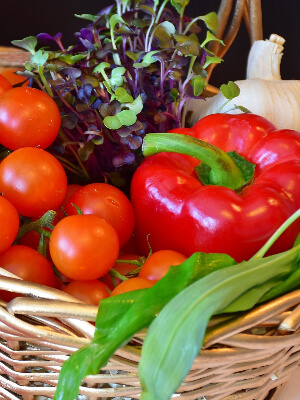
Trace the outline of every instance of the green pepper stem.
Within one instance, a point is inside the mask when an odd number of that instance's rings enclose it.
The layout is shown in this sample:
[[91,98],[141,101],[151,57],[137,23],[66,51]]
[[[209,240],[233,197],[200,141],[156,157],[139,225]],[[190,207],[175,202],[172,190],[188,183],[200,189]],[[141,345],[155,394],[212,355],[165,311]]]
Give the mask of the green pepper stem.
[[144,137],[143,146],[143,152],[145,156],[153,155],[162,152],[169,152],[185,154],[196,158],[206,165],[210,168],[209,177],[209,183],[215,185],[227,187],[236,190],[240,188],[245,184],[245,180],[241,171],[227,153],[217,147],[206,142],[188,135],[172,133],[149,133]]

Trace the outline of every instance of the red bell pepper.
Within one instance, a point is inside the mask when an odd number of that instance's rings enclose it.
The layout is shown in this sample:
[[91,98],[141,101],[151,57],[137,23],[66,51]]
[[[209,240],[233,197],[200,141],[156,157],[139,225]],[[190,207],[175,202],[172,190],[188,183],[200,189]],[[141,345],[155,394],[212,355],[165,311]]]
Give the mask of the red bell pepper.
[[[144,254],[149,251],[148,242],[153,251],[161,249],[174,249],[188,256],[197,251],[229,254],[238,262],[251,258],[284,221],[300,207],[300,133],[292,130],[277,130],[267,119],[251,114],[230,115],[226,114],[214,114],[204,118],[191,128],[180,128],[169,133],[149,134],[145,136],[143,148],[146,159],[134,174],[131,186],[131,199],[136,215],[136,237]],[[300,221],[295,221],[274,244],[269,253],[277,253],[289,249],[293,244],[300,230]],[[230,161],[227,152],[236,152],[255,165],[254,175],[250,181],[245,183],[235,163]],[[204,184],[200,182],[195,168],[199,163],[200,159],[205,166],[209,177]],[[183,144],[177,139],[181,137],[185,140]],[[176,153],[182,151],[186,154]]]

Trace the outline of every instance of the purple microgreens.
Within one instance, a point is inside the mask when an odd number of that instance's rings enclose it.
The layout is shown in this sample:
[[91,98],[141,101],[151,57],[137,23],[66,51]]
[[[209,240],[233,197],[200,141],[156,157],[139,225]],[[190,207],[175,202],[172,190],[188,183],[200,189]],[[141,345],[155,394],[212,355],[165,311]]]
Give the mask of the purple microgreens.
[[[201,98],[206,82],[206,68],[211,63],[222,62],[204,47],[212,40],[218,40],[214,35],[217,24],[216,12],[191,19],[183,13],[190,0],[142,0],[138,1],[116,0],[95,15],[89,14],[76,15],[87,23],[80,31],[75,33],[75,44],[65,49],[61,42],[62,36],[60,32],[54,36],[44,33],[18,41],[13,43],[31,52],[31,60],[25,64],[26,71],[32,78],[36,86],[50,94],[56,102],[60,110],[62,121],[60,135],[49,150],[61,160],[64,156],[64,165],[70,165],[78,172],[81,168],[84,179],[107,181],[109,174],[119,173],[117,181],[124,182],[123,175],[129,177],[143,160],[141,148],[144,135],[150,132],[165,132],[184,125],[186,110],[190,98]],[[58,44],[59,52],[37,47],[44,44]],[[168,2],[172,7],[166,8]]]
[[36,36],[37,39],[40,44],[48,44],[52,45],[55,42],[62,52],[65,52],[65,49],[61,41],[62,37],[62,33],[60,32],[53,36],[52,36],[47,33],[41,33]]

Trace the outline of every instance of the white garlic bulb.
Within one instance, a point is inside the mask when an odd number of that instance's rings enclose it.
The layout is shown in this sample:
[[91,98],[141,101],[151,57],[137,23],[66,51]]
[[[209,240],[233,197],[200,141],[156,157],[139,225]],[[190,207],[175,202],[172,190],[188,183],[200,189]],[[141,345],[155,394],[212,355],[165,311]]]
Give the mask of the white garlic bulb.
[[[300,131],[300,80],[281,80],[280,65],[283,53],[282,53],[285,40],[279,36],[273,33],[268,40],[261,40],[254,42],[249,53],[247,68],[247,79],[234,82],[240,87],[240,95],[229,102],[222,109],[222,113],[227,112],[233,114],[242,113],[237,109],[233,109],[234,105],[245,107],[255,114],[261,115],[272,122],[279,129],[292,129]],[[189,109],[191,113],[190,123],[193,124],[205,116],[217,112],[227,100],[221,92],[215,96],[204,101],[196,99],[190,100]]]

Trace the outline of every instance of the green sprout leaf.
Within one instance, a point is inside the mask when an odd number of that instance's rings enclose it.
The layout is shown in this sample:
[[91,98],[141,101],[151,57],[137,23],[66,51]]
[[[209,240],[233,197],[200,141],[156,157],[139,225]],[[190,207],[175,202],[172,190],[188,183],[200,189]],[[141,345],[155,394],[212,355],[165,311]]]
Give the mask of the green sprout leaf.
[[236,97],[239,96],[240,92],[240,90],[237,84],[232,81],[229,81],[228,84],[224,84],[220,86],[220,89],[222,93],[226,99],[231,100]]
[[212,31],[215,35],[218,29],[218,17],[216,12],[211,12],[203,16],[198,17],[198,19],[202,20],[210,31]]
[[224,42],[220,39],[219,39],[209,31],[207,31],[206,38],[203,42],[202,41],[201,47],[204,48],[206,44],[212,41],[217,41],[223,45],[225,45]]
[[155,14],[155,10],[152,7],[145,5],[140,5],[139,8],[147,13],[151,14],[154,18]]
[[37,43],[38,42],[36,37],[34,36],[30,36],[20,40],[13,40],[11,43],[15,46],[22,48],[30,52],[32,55],[35,54],[35,50]]
[[37,65],[41,67],[42,66],[46,63],[47,60],[49,55],[45,52],[42,50],[38,50],[31,58],[32,63]]
[[114,116],[108,116],[104,118],[103,122],[106,127],[113,130],[116,130],[120,128],[124,125],[129,126],[135,123],[137,119],[136,114],[131,110],[123,110]]
[[172,6],[176,9],[179,14],[181,14],[182,10],[183,9],[189,4],[190,0],[171,0],[171,2]]
[[168,21],[165,21],[161,23],[157,26],[156,30],[159,27],[163,28],[166,33],[170,36],[175,34],[176,33],[176,29],[174,25]]
[[115,95],[117,100],[121,103],[132,103],[133,101],[133,97],[127,92],[125,88],[121,87],[118,87],[115,91]]
[[79,147],[78,152],[78,154],[81,160],[85,162],[86,161],[88,160],[90,156],[93,152],[95,147],[95,144],[92,142],[94,141],[89,141],[86,143],[81,147]]
[[223,60],[223,59],[217,56],[206,56],[206,60],[203,66],[203,69],[205,69],[211,64],[218,64],[222,62]]
[[125,74],[126,70],[124,67],[117,67],[112,70],[110,81],[111,86],[120,86],[122,85],[124,81],[123,76]]
[[192,78],[191,83],[193,87],[193,92],[195,96],[200,96],[207,84],[207,81],[201,76],[196,76]]
[[143,53],[142,51],[140,52],[126,51],[126,56],[135,61],[137,61],[139,58]]
[[141,68],[150,66],[152,64],[157,61],[153,56],[155,54],[161,52],[158,50],[154,50],[156,51],[151,51],[149,52],[143,57],[142,62],[138,63],[134,63],[133,66],[136,68]]
[[141,96],[139,95],[133,102],[124,104],[125,106],[131,110],[137,115],[141,112],[143,108],[143,104]]
[[88,20],[94,22],[100,17],[98,15],[86,14],[75,14],[74,13],[75,17],[82,19]]
[[123,18],[119,15],[117,14],[113,14],[110,18],[109,23],[110,29],[113,30],[114,30],[115,26],[119,23],[126,24],[126,23]]
[[199,50],[199,45],[197,42],[188,40],[190,41],[187,41],[182,44],[177,44],[175,47],[177,50],[181,52],[181,54],[189,56],[198,56],[199,54],[200,48]]

